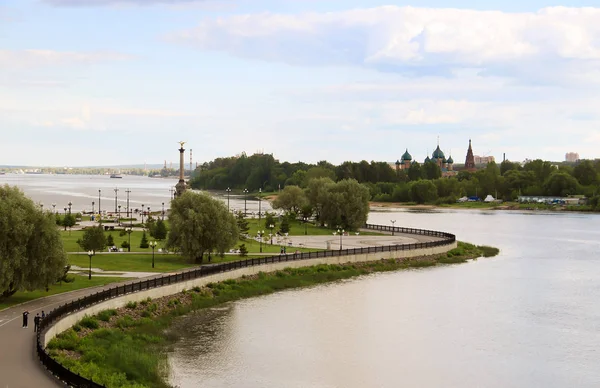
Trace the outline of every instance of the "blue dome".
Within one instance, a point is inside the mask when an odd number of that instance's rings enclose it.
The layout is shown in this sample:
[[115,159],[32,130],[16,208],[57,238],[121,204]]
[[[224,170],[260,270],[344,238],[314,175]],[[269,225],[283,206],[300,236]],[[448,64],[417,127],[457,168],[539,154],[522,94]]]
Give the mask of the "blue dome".
[[431,160],[428,155],[425,160],[425,163],[429,163]]
[[409,153],[407,149],[406,150],[404,154],[403,154],[401,159],[403,160],[401,161],[412,161],[412,157]]
[[454,162],[451,156],[450,156],[447,161],[448,164],[453,164]]

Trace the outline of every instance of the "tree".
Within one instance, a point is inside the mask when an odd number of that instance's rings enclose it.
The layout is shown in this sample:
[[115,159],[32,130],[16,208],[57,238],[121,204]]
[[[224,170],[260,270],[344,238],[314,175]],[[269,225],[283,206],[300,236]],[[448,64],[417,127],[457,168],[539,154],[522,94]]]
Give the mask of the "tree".
[[367,187],[353,180],[343,180],[331,186],[328,191],[324,196],[324,201],[322,211],[322,221],[333,227],[341,227],[351,230],[355,230],[363,226],[367,220],[369,209],[369,191]]
[[151,236],[155,238],[157,240],[161,241],[166,239],[168,234],[168,230],[166,224],[162,219],[158,219],[152,232]]
[[576,193],[577,189],[577,181],[575,178],[564,172],[556,171],[550,175],[550,176],[543,185],[547,195],[556,196],[567,196]]
[[326,196],[329,190],[335,183],[334,181],[328,178],[318,178],[310,181],[306,190],[306,196],[308,200],[309,205],[314,209],[315,217],[320,221],[322,210]]
[[273,207],[283,209],[288,212],[298,213],[308,202],[308,201],[304,192],[300,187],[296,186],[286,186],[284,189],[273,202]]
[[265,212],[265,216],[264,220],[265,224],[264,228],[269,228],[269,225],[276,225],[275,214],[270,212]]
[[[78,245],[85,251],[101,252],[106,248],[107,244],[107,239],[101,226],[96,227],[85,228],[82,238],[77,241]],[[111,241],[113,237],[110,235]],[[114,245],[114,240],[111,245]]]
[[44,289],[53,284],[62,277],[67,260],[59,231],[56,229],[54,216],[47,212],[43,212],[17,188],[6,185],[0,188],[0,298],[9,296],[20,290],[32,291],[38,289]]
[[424,180],[411,183],[410,194],[411,200],[417,203],[421,204],[434,202],[438,197],[438,193],[437,189],[435,185],[432,181],[427,180]]
[[575,166],[573,170],[573,176],[577,179],[580,184],[585,186],[593,184],[598,182],[598,174],[592,162],[588,160],[584,160]]
[[242,257],[246,257],[248,254],[248,250],[245,244],[241,244],[239,247],[239,255]]
[[245,239],[247,234],[248,234],[249,228],[249,224],[242,211],[237,211],[235,219],[236,219],[236,223],[239,231],[240,239]]
[[280,225],[280,233],[284,234],[290,232],[290,224],[289,217],[285,216],[284,216],[282,221]]
[[71,228],[76,225],[76,221],[75,216],[74,216],[71,214],[67,214],[63,217],[62,224],[63,225],[66,232],[68,226],[69,230],[70,233]]
[[424,177],[427,179],[431,180],[438,179],[441,177],[441,170],[437,163],[433,161],[429,161],[431,162],[424,163],[422,167]]
[[168,246],[178,251],[185,257],[198,263],[202,262],[204,253],[214,251],[221,255],[233,247],[238,240],[239,232],[235,217],[229,212],[225,203],[206,194],[199,194],[189,191],[172,201],[169,219],[171,230],[168,237]]
[[109,246],[114,246],[114,239],[112,235],[113,234],[109,234],[107,237],[106,241],[106,245]]
[[417,162],[413,162],[410,166],[408,170],[408,174],[407,174],[410,181],[415,181],[423,178],[423,174],[421,165]]
[[144,230],[140,244],[140,248],[144,249],[149,248],[149,244],[146,233]]

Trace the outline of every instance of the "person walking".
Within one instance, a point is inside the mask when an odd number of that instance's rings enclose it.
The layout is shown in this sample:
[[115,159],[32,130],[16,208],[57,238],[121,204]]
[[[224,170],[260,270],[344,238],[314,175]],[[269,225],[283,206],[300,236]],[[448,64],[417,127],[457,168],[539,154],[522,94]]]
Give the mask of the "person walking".
[[28,311],[24,311],[23,314],[23,328],[27,328],[28,326],[28,317],[29,313]]
[[37,332],[39,325],[39,323],[41,318],[38,312],[34,318],[34,332]]
[[46,315],[44,311],[45,310],[42,310],[41,317],[41,319],[43,319],[47,316]]

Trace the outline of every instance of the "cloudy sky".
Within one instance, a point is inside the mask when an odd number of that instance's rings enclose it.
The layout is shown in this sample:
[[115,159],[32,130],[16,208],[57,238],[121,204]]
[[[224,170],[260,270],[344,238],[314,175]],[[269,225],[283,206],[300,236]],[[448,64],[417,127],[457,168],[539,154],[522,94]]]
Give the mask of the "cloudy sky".
[[565,152],[576,151],[584,158],[600,157],[600,8],[597,0],[562,0],[562,4],[538,0],[394,0],[0,0],[0,164],[51,165],[105,165],[177,161],[177,141],[185,140],[199,162],[240,153],[261,151],[289,161],[397,160],[407,148],[418,160],[434,150],[439,136],[442,149],[462,163],[470,137],[476,154],[520,160],[531,157],[563,161]]

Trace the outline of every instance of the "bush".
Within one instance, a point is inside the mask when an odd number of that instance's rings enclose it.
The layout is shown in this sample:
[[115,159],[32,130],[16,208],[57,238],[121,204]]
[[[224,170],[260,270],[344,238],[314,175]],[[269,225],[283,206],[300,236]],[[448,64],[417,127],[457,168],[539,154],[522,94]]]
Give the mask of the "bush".
[[114,246],[114,239],[112,235],[113,234],[109,234],[106,241],[107,241],[107,245],[110,246]]
[[147,299],[141,301],[140,304],[141,305],[143,306],[147,306],[152,300],[149,296]]
[[146,233],[144,230],[140,244],[140,248],[144,249],[149,248],[149,243],[146,234]]
[[126,304],[126,308],[131,309],[135,309],[137,306],[137,302],[133,301],[131,301]]
[[486,246],[480,246],[476,247],[482,252],[483,257],[493,257],[499,254],[500,250],[498,248]]
[[116,316],[117,315],[117,311],[113,309],[108,309],[110,310],[105,310],[97,314],[98,319],[102,321],[108,322],[112,316]]
[[86,317],[83,318],[79,323],[80,326],[91,329],[97,329],[99,326],[98,322],[95,318],[86,316]]
[[128,241],[124,241],[121,243],[121,247],[124,249],[128,249],[130,247],[130,243],[129,245]]
[[248,249],[247,249],[245,244],[241,244],[239,247],[239,251],[240,251],[239,255],[242,257],[246,257],[248,254]]

